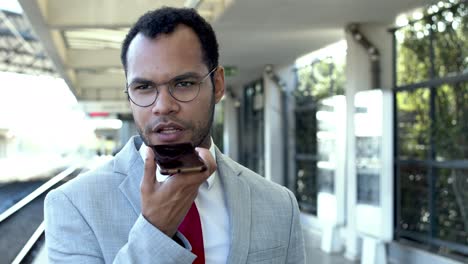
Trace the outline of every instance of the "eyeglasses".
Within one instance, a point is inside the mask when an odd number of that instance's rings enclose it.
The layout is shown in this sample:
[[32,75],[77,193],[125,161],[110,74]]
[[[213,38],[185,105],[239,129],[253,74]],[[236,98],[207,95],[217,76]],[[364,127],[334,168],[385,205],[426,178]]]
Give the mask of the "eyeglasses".
[[198,95],[202,84],[218,67],[214,67],[209,73],[202,77],[196,76],[186,76],[182,75],[162,84],[157,84],[150,81],[140,81],[127,87],[125,93],[127,93],[130,100],[135,104],[141,107],[147,107],[152,105],[156,100],[159,94],[160,90],[158,87],[163,85],[168,87],[169,94],[176,100],[182,102],[189,102],[195,99]]

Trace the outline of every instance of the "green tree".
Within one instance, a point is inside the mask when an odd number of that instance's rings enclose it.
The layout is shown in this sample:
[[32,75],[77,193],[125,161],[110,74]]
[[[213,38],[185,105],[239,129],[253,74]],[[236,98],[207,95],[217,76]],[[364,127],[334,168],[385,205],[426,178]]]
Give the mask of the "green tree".
[[297,69],[297,86],[293,93],[295,100],[295,110],[296,172],[297,197],[302,210],[315,214],[317,209],[318,177],[318,172],[317,163],[319,159],[317,134],[318,126],[316,115],[321,100],[333,95],[344,94],[345,74],[345,64],[336,58],[332,57],[328,57],[323,59],[314,61],[309,65]]
[[[402,88],[396,94],[397,106],[398,160],[410,160],[410,165],[400,165],[401,201],[401,218],[399,224],[402,229],[424,233],[432,226],[432,232],[430,236],[447,241],[468,245],[468,181],[468,32],[468,13],[466,1],[452,0],[437,3],[426,10],[424,18],[396,31],[397,47],[397,85]],[[417,161],[425,160],[437,162],[456,161],[465,165],[460,169],[451,168],[446,166],[417,165]],[[428,195],[430,183],[435,187],[432,194],[435,200],[433,211],[429,206]],[[436,85],[425,83],[436,80],[443,80]],[[403,89],[406,85],[421,84],[413,88]],[[455,76],[459,77],[457,81],[450,80]],[[427,176],[432,169],[432,177]],[[423,197],[419,200],[415,201],[415,197]]]

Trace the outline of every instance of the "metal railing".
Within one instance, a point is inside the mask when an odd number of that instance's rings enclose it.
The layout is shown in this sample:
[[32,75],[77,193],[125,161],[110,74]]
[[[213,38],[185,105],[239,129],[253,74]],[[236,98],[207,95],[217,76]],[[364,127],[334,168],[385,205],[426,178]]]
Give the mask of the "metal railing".
[[[67,180],[67,178],[79,171],[79,166],[71,166],[49,180],[40,186],[28,195],[22,199],[2,213],[0,215],[0,226],[6,224],[7,220],[13,217],[17,213],[21,210],[25,210],[27,205],[31,204],[34,201],[39,197],[43,196],[55,187],[61,182]],[[12,262],[13,263],[21,263],[28,255],[40,239],[43,234],[45,229],[44,222],[42,221],[32,235],[27,241],[16,256]],[[9,239],[7,236],[5,239]]]

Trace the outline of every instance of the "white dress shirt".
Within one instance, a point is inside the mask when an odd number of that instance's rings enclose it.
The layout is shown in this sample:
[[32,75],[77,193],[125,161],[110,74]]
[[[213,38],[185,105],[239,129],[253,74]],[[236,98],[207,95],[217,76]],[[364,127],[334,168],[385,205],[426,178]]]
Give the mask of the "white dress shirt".
[[[218,177],[217,176],[217,170],[200,186],[198,195],[195,200],[196,205],[200,215],[203,235],[203,239],[205,251],[205,262],[210,264],[221,263],[226,263],[229,252],[230,243],[229,224],[230,226],[228,213],[222,187]],[[144,161],[146,157],[147,146],[143,143],[140,148],[139,152]],[[158,168],[156,173],[157,181],[162,182],[169,176],[161,175]],[[213,140],[211,143],[210,151],[216,161],[216,155]]]

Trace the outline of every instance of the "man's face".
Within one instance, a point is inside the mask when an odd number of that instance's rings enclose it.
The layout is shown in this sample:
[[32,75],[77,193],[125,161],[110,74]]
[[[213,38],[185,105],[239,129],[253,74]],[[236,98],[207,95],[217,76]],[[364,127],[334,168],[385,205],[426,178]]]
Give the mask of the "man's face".
[[[146,145],[168,144],[188,142],[208,148],[211,142],[209,135],[215,103],[220,101],[224,93],[224,74],[223,67],[214,72],[214,82],[208,77],[201,85],[198,96],[191,102],[179,102],[171,96],[166,85],[158,86],[159,94],[156,101],[149,107],[141,107],[129,101],[137,128]],[[154,39],[150,39],[139,33],[132,41],[127,52],[127,86],[148,82],[161,84],[183,75],[189,75],[203,77],[211,70],[203,63],[201,45],[197,36],[191,28],[180,24],[173,33],[160,35]]]

